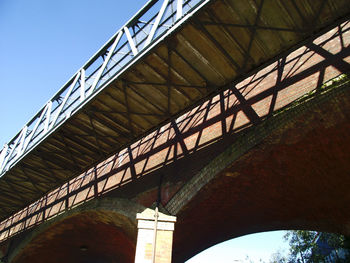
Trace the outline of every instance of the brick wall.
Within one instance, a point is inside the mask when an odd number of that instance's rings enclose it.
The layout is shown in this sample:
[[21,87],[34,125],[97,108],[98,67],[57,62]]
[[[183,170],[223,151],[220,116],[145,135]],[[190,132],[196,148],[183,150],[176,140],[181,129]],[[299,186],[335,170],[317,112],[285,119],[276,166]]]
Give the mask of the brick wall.
[[[107,159],[103,162],[65,185],[46,196],[34,204],[5,221],[0,223],[0,240],[4,240],[10,236],[36,225],[68,209],[95,197],[114,192],[136,201],[146,206],[150,206],[157,198],[157,183],[147,185],[147,189],[139,187],[125,195],[129,183],[137,184],[132,177],[139,179],[162,173],[173,174],[165,180],[162,194],[164,206],[177,194],[181,194],[180,189],[191,179],[195,185],[200,178],[192,176],[202,173],[213,173],[204,166],[223,150],[228,145],[220,144],[220,141],[234,141],[241,132],[252,126],[257,125],[305,94],[315,89],[319,89],[322,84],[343,72],[349,72],[350,52],[350,24],[345,22],[297,49],[284,54],[269,65],[264,66],[244,79],[237,81],[228,87],[223,87],[219,94],[201,103],[172,122],[165,125],[146,136],[126,149]],[[212,145],[217,145],[216,151],[207,150],[207,156],[196,159],[196,167],[192,166],[190,160],[186,163],[184,159],[190,159],[198,153],[207,149],[215,149]],[[234,152],[239,150],[243,142],[237,140]],[[175,201],[170,201],[167,207],[172,207]],[[47,209],[44,205],[51,204]],[[177,213],[175,207],[172,213]]]

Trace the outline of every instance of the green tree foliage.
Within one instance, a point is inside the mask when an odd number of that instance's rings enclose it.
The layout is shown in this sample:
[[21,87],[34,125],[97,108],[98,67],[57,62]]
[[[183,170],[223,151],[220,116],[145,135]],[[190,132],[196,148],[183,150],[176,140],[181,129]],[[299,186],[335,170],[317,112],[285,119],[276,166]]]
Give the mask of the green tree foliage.
[[[344,249],[347,245],[348,241],[345,237],[340,235],[328,233],[321,233],[310,231],[297,230],[295,231],[288,231],[284,238],[289,241],[290,247],[290,254],[288,260],[284,259],[280,261],[272,261],[275,263],[304,263],[335,262],[337,263],[350,262],[350,257],[348,253]],[[330,261],[329,257],[327,257],[332,250],[332,260]],[[341,251],[341,255],[339,255],[339,251]],[[324,245],[322,248],[322,243]]]
[[280,250],[272,254],[270,259],[269,263],[287,263],[289,262],[287,257],[284,254],[283,256],[282,250],[281,252]]

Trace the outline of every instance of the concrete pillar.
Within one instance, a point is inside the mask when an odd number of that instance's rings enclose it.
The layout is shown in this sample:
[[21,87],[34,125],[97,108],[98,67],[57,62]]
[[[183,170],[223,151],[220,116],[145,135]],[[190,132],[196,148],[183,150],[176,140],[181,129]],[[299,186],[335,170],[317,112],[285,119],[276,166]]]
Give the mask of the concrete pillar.
[[[164,213],[158,213],[157,209],[155,210],[147,209],[143,212],[137,214],[138,226],[138,233],[136,251],[135,259],[135,263],[171,263],[173,237],[174,225],[176,221],[176,217],[163,214]],[[155,248],[153,245],[155,240]]]

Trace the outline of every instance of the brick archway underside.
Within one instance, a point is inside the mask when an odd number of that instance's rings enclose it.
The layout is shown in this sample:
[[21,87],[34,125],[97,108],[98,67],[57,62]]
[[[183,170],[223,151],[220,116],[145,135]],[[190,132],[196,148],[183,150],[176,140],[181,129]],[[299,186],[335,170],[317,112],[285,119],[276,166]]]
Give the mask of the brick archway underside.
[[[336,93],[322,101],[308,102],[305,110],[298,114],[276,129],[251,150],[232,163],[223,171],[219,173],[205,186],[199,191],[191,201],[183,206],[177,215],[177,221],[174,234],[173,262],[182,262],[214,244],[250,233],[272,230],[289,229],[306,229],[350,234],[350,211],[348,207],[350,200],[350,134],[350,91],[348,87],[342,93]],[[43,235],[32,241],[13,262],[133,262],[136,236],[136,222],[134,235],[128,235],[117,225],[95,220],[96,214],[83,213],[78,216],[68,218],[56,224]],[[130,218],[135,218],[137,210],[128,212]],[[81,250],[82,245],[86,247],[86,251]]]
[[235,161],[226,169],[220,173],[196,194],[194,198],[179,212],[174,239],[173,262],[183,262],[206,248],[229,239],[252,233],[274,230],[293,229],[303,229],[342,233],[346,235],[350,235],[350,212],[349,208],[350,198],[350,93],[348,88],[347,91],[312,107],[272,133],[258,145]]
[[11,254],[9,260],[12,263],[48,263],[46,262],[57,263],[65,262],[68,263],[97,263],[108,262],[113,263],[121,262],[130,263],[134,261],[136,245],[137,230],[135,214],[142,211],[146,208],[142,206],[124,199],[112,198],[106,198],[104,199],[96,199],[83,205],[77,207],[40,226],[17,240],[11,244]]
[[34,262],[41,263],[54,262],[79,262],[83,263],[102,262],[133,262],[135,251],[135,242],[126,235],[123,230],[115,226],[102,222],[97,222],[91,219],[95,216],[93,212],[87,213],[64,220],[42,235],[38,236],[32,243],[28,245],[20,255],[13,262],[27,263]]

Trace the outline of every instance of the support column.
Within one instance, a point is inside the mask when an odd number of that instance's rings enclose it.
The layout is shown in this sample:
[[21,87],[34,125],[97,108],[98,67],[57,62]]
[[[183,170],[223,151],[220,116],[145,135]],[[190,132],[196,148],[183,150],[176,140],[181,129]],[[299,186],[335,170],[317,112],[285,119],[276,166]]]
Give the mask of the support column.
[[136,251],[135,259],[135,263],[171,263],[172,252],[172,248],[174,225],[176,221],[176,217],[167,215],[162,213],[159,213],[157,207],[156,210],[147,209],[143,212],[137,214],[138,226],[138,233]]

